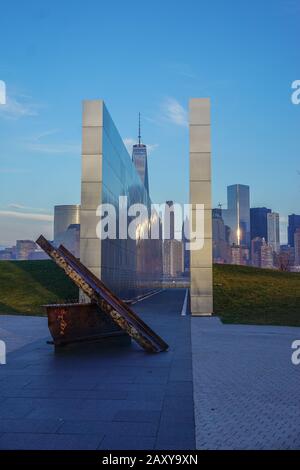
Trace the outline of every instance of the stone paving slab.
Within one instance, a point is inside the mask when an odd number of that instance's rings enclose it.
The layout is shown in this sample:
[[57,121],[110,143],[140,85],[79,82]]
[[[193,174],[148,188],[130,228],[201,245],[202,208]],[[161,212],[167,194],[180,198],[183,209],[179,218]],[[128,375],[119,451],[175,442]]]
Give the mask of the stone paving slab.
[[218,318],[199,318],[192,318],[192,338],[196,439],[197,449],[300,449],[300,366],[294,366],[291,361],[291,344],[293,340],[300,339],[300,328],[284,327],[229,325],[223,325]]
[[[34,341],[43,337],[49,337],[49,332],[46,317],[32,317],[17,315],[0,315],[0,339],[5,341],[6,343],[7,352],[11,352],[33,342]],[[30,321],[27,319],[30,318]]]
[[145,354],[134,342],[129,345],[107,343],[90,348],[82,348],[55,355],[51,346],[45,343],[49,336],[46,318],[10,316],[0,316],[0,339],[7,341],[9,351],[7,365],[0,367],[0,449],[192,449],[196,447],[200,449],[300,449],[300,367],[291,363],[291,342],[300,338],[300,328],[260,326],[223,325],[218,318],[193,318],[180,316],[185,291],[173,290],[164,292],[135,305],[136,311],[171,345],[170,352],[156,355]]
[[83,346],[55,355],[52,346],[46,344],[49,335],[46,318],[10,316],[0,316],[0,338],[8,341],[9,351],[6,366],[0,366],[0,449],[160,449],[164,448],[195,449],[195,441],[190,318],[180,316],[186,291],[173,289],[151,297],[135,305],[135,309],[151,327],[169,343],[170,351],[152,355],[146,353],[133,342],[129,345],[107,342],[87,347]]

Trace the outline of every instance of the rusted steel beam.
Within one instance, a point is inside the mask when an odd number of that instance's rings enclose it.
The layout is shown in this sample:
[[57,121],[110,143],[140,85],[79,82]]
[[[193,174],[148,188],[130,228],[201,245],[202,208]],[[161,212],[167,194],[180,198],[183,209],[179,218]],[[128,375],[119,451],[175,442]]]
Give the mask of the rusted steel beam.
[[81,290],[93,301],[99,305],[100,309],[112,319],[121,329],[125,331],[143,348],[148,352],[160,352],[168,349],[168,345],[145,324],[128,306],[121,301],[100,281],[94,275],[66,250],[57,249],[41,235],[36,242],[56,263]]
[[62,245],[60,245],[59,250],[68,260],[71,264],[74,263],[81,271],[83,273],[90,277],[103,293],[107,295],[111,302],[118,305],[122,310],[126,310],[128,316],[142,328],[143,328],[149,332],[147,333],[157,340],[162,350],[168,349],[168,345],[132,310],[127,303],[117,297],[105,284],[90,271],[70,252]]
[[102,313],[97,304],[93,303],[70,303],[68,304],[54,304],[44,306],[46,310],[48,318],[48,325],[55,347],[59,347],[74,343],[97,341],[111,337],[125,336],[129,340],[128,335],[122,330],[106,315]]

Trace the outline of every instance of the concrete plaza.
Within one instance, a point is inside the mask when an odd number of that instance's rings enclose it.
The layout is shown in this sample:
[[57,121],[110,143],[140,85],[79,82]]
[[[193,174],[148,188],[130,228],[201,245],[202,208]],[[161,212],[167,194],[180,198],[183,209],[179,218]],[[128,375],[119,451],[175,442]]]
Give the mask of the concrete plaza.
[[218,318],[200,318],[181,315],[185,291],[170,288],[137,304],[133,307],[170,345],[169,352],[153,355],[145,354],[133,341],[131,345],[112,342],[74,349],[55,355],[52,346],[45,343],[49,336],[46,318],[13,316],[0,316],[0,339],[6,341],[8,351],[7,364],[0,367],[0,449],[238,449],[300,449],[300,415],[299,398],[300,368],[291,364],[291,344],[294,339],[300,339],[300,328],[292,328],[222,325]]
[[[185,293],[182,289],[163,292],[135,305],[134,309],[170,344],[169,352],[153,355],[147,354],[135,344],[106,343],[89,346],[82,345],[79,349],[54,355],[53,346],[45,344],[49,336],[46,318],[0,316],[0,338],[7,341],[8,350],[13,350],[8,356],[6,365],[0,367],[0,449],[195,449],[195,432],[193,399],[190,318],[180,316]],[[20,342],[24,334],[27,338],[27,344]],[[15,343],[21,346],[15,350]]]
[[196,444],[198,449],[300,449],[300,366],[293,365],[291,359],[292,352],[291,345],[295,339],[300,339],[300,328],[260,326],[223,325],[218,318],[192,318],[192,334],[193,368],[196,432]]

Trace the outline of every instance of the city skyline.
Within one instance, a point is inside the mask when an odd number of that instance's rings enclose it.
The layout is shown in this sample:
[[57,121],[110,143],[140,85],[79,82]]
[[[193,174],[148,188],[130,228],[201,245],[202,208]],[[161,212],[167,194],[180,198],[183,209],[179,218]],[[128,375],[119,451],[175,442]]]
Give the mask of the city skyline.
[[[284,224],[280,223],[281,216],[279,213],[264,207],[252,207],[249,204],[249,217],[251,216],[251,212],[257,210],[263,210],[268,212],[272,215],[276,215],[278,217],[279,229],[279,238],[281,246],[288,245],[293,246],[293,241],[290,245],[289,241],[291,226],[288,221]],[[38,216],[32,220],[37,224],[35,229],[37,235],[43,226],[46,234],[48,229],[49,239],[55,239],[55,207],[72,207],[76,206],[80,208],[80,204],[73,204],[67,205],[63,204],[59,204],[53,207],[53,216],[49,216],[49,227],[45,227],[42,222],[44,217],[39,218]],[[218,205],[219,209],[216,207],[211,210],[216,211],[220,210],[222,213],[222,217],[228,226],[232,225],[232,221],[230,221],[230,216],[226,214],[230,211],[228,202],[225,209],[222,203]],[[14,238],[8,243],[0,243],[0,249],[14,246],[17,240],[34,240],[37,236],[30,237],[26,236],[26,229],[24,232],[24,236]],[[231,242],[231,243],[239,245],[237,238],[242,231],[243,222],[241,222],[240,228],[231,232],[235,234]],[[300,215],[294,214],[288,214],[287,219],[289,221],[296,219],[297,221],[300,220]],[[242,185],[238,183],[236,184],[227,186],[227,192],[231,188],[242,186],[248,188],[248,192],[251,194],[250,188],[246,185]],[[249,238],[247,242],[250,248],[250,242],[258,235],[254,235]],[[249,218],[250,229],[248,232],[250,237],[250,230],[252,233],[253,224]],[[268,235],[261,234],[262,237],[268,241]],[[19,228],[22,234],[22,221]],[[233,225],[237,226],[236,220]],[[300,221],[296,227],[300,226]],[[174,204],[178,204],[175,200]],[[137,174],[139,173],[136,167]],[[163,202],[158,204],[165,204]],[[29,227],[30,230],[33,229]]]
[[[169,199],[180,202],[188,201],[188,156],[187,101],[189,96],[210,96],[212,101],[212,150],[214,207],[226,200],[226,187],[235,183],[248,184],[252,190],[251,207],[270,207],[281,215],[281,239],[286,240],[287,215],[299,212],[299,143],[297,139],[300,107],[291,103],[291,84],[297,77],[298,52],[294,46],[298,37],[298,25],[294,2],[273,1],[271,9],[257,0],[246,7],[235,1],[231,8],[220,1],[213,4],[188,2],[190,8],[167,1],[162,5],[155,2],[151,7],[135,2],[125,6],[120,2],[101,6],[94,1],[90,10],[76,3],[72,8],[54,1],[51,8],[36,1],[19,4],[17,15],[13,5],[5,4],[1,9],[6,20],[1,29],[1,77],[7,85],[7,105],[0,108],[0,223],[2,228],[0,245],[9,244],[16,238],[34,238],[32,234],[38,232],[50,233],[54,205],[80,203],[80,189],[80,127],[81,101],[86,98],[106,97],[127,147],[136,142],[136,115],[142,111],[144,141],[148,146],[149,183],[153,200],[162,202]],[[141,10],[145,19],[144,34],[136,38],[136,32],[127,25],[139,19]],[[109,43],[99,54],[99,44],[109,37]],[[115,27],[123,37],[122,42],[111,33]],[[211,30],[219,30],[219,36],[212,35]],[[117,4],[120,16],[113,15]],[[170,33],[165,37],[165,21]],[[207,20],[196,27],[203,16]],[[172,168],[172,177],[168,177],[168,168]],[[59,49],[63,37],[64,47]]]
[[[250,208],[249,203],[250,187],[240,185],[232,185],[227,188],[229,210],[220,207],[212,209],[212,247],[214,264],[241,264],[265,268],[278,269],[288,263],[289,268],[299,273],[299,247],[300,215],[290,214],[288,229],[289,237],[294,242],[288,245],[280,240],[279,223],[279,214],[267,208]],[[164,260],[164,273],[175,276],[175,272],[185,275],[186,269],[189,269],[189,256],[185,254],[190,248],[185,248],[180,255],[181,246],[190,240],[186,233],[185,224],[189,225],[188,218],[183,222],[180,207],[175,208],[174,201],[165,201],[165,210],[159,210],[161,220],[159,232],[165,245],[166,253],[170,248],[172,252]],[[54,235],[53,242],[56,247],[62,244],[79,257],[80,219],[80,205],[60,205],[54,207]],[[32,240],[21,239],[8,248],[0,247],[0,260],[41,259],[41,253],[32,248],[36,243]],[[18,246],[24,246],[27,258],[18,255]],[[176,236],[177,243],[169,246],[167,242],[174,240],[175,236],[175,224],[177,229],[182,225]],[[176,266],[184,267],[181,272],[175,265],[172,256],[176,256]],[[165,232],[165,224],[170,224],[169,231]],[[136,176],[139,180],[141,176],[135,167]],[[109,173],[105,172],[105,176],[110,178]],[[125,202],[119,200],[119,205]],[[93,172],[93,185],[95,176]],[[181,231],[181,237],[177,236]],[[145,210],[150,209],[145,206]],[[204,231],[209,229],[204,227]]]

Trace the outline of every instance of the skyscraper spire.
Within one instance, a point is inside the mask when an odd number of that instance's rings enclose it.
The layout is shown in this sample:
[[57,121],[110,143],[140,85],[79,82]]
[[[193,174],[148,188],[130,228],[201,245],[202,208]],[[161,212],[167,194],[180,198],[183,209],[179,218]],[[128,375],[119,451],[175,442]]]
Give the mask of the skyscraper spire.
[[141,126],[140,115],[140,111],[139,113],[139,132],[138,136],[139,146],[141,145]]
[[139,111],[138,134],[138,143],[134,144],[133,147],[132,160],[143,184],[149,195],[148,167],[147,162],[147,149],[146,145],[141,143],[141,115]]

